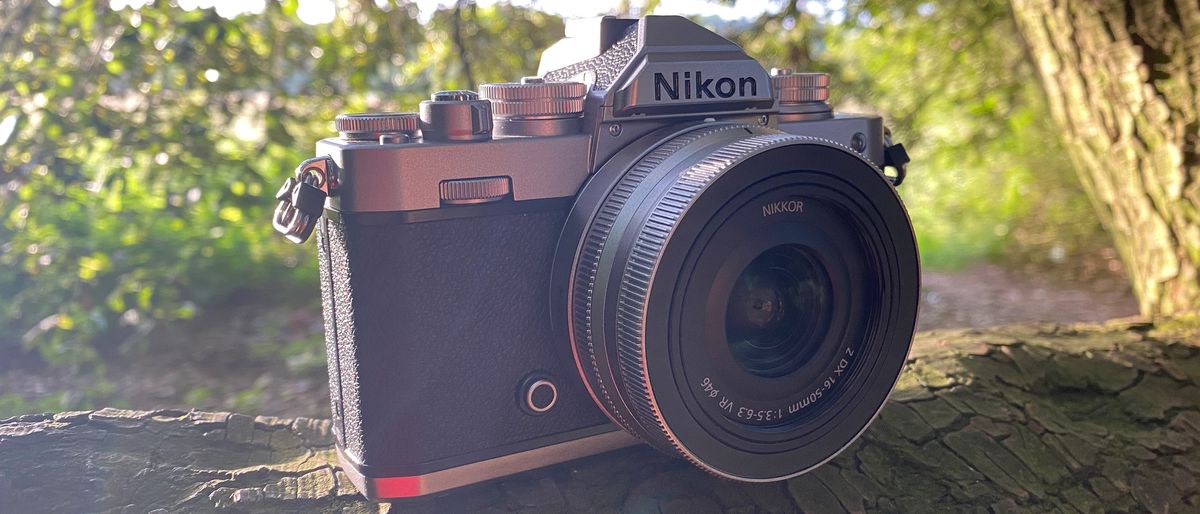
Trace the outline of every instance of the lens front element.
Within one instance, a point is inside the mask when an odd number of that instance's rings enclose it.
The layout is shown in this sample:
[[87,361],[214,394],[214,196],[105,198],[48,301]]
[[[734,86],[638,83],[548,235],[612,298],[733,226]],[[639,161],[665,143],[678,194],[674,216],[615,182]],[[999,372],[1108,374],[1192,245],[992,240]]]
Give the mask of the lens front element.
[[812,250],[797,244],[785,244],[770,248],[752,261],[739,276],[730,297],[726,315],[726,336],[733,359],[747,371],[759,377],[773,378],[787,375],[797,370],[815,350],[822,340],[831,317],[832,293],[828,276]]
[[745,481],[771,481],[795,476],[833,457],[861,433],[882,407],[906,359],[915,323],[919,276],[915,240],[905,212],[892,186],[877,168],[853,152],[834,143],[757,126],[712,124],[670,133],[654,133],[614,156],[583,189],[565,227],[559,254],[573,255],[566,290],[568,329],[577,366],[592,398],[615,423],[661,450],[682,455],[710,473]]

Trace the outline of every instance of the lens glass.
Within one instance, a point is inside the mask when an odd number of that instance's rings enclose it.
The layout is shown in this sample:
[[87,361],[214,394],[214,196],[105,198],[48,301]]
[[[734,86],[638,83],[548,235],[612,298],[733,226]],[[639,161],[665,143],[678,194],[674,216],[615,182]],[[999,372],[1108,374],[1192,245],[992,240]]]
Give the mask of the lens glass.
[[824,267],[809,248],[798,244],[784,244],[767,249],[752,261],[740,274],[730,295],[726,315],[726,339],[734,360],[748,372],[761,377],[772,378],[788,375],[803,366],[820,345],[827,330],[833,304],[830,282]]

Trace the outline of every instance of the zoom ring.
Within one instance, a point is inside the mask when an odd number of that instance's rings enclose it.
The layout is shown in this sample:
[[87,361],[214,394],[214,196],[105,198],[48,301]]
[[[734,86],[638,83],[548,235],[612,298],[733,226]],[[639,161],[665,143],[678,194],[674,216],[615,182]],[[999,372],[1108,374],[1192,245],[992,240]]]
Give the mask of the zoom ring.
[[[575,337],[579,355],[585,356],[591,367],[592,380],[599,398],[605,402],[610,417],[629,432],[642,438],[647,437],[644,430],[638,430],[636,420],[626,420],[626,413],[612,397],[619,392],[610,392],[599,368],[596,352],[604,352],[603,342],[594,341],[593,322],[598,321],[593,314],[593,294],[602,254],[619,214],[640,183],[666,159],[684,147],[705,136],[731,127],[723,126],[704,130],[697,130],[675,138],[661,145],[631,168],[608,195],[588,230],[581,250],[575,278],[578,290],[573,294],[572,314],[576,321],[574,325]],[[665,439],[659,443],[667,443]]]

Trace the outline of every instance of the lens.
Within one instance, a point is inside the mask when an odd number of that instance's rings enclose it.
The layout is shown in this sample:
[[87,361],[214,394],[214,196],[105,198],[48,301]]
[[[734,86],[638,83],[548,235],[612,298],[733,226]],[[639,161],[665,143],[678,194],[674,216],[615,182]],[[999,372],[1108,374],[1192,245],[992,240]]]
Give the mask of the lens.
[[814,352],[823,339],[832,308],[832,291],[824,268],[811,250],[797,244],[786,244],[773,247],[758,256],[740,274],[731,293],[726,314],[726,337],[732,357],[742,368],[756,376],[774,378],[794,373]]
[[905,361],[915,322],[919,276],[915,242],[907,216],[892,186],[875,166],[836,143],[783,133],[761,126],[712,124],[684,129],[667,128],[632,143],[613,156],[579,193],[561,237],[555,273],[574,359],[590,395],[613,422],[664,452],[681,455],[711,473],[743,481],[770,481],[795,476],[831,458],[862,432],[884,403]]

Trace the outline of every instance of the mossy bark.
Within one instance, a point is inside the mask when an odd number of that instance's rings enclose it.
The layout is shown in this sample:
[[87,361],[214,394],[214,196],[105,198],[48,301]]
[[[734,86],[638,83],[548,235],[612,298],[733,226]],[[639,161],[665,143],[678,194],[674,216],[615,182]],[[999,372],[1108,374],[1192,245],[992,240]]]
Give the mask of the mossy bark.
[[980,331],[934,332],[919,335],[911,360],[888,406],[864,436],[833,461],[802,477],[784,483],[747,485],[711,477],[687,464],[644,447],[632,448],[462,489],[423,503],[379,507],[361,500],[335,463],[328,421],[196,412],[105,410],[24,416],[0,421],[0,512],[277,512],[474,511],[779,512],[948,511],[1179,512],[1200,510],[1200,334],[1184,325],[1162,333],[1144,325],[1111,325],[1080,327],[1022,326]]
[[1178,314],[1200,308],[1200,77],[1200,2],[1189,0],[1011,0],[1016,20],[1038,69],[1054,121],[1061,130],[1071,158],[1103,224],[1111,234],[1132,281],[1143,315],[1150,316]]

